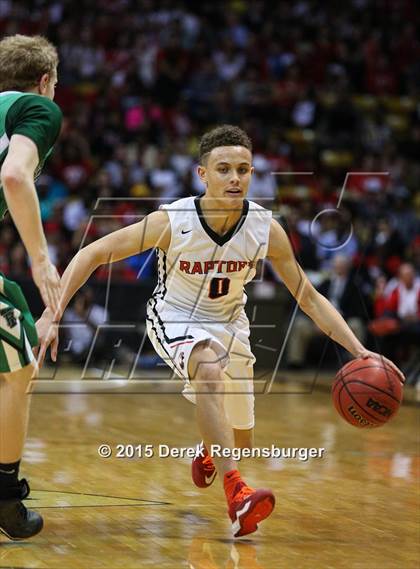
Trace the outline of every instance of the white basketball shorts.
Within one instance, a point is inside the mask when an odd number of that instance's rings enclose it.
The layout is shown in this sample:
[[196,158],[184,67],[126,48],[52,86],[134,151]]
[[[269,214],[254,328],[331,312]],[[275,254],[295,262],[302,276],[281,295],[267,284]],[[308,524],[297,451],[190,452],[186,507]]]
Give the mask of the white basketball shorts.
[[182,311],[171,308],[159,309],[153,302],[148,304],[147,317],[147,329],[149,337],[157,353],[178,376],[184,379],[185,383],[183,394],[189,400],[195,403],[195,394],[199,387],[199,382],[189,377],[188,369],[189,359],[194,347],[200,343],[209,342],[209,346],[214,350],[222,366],[225,385],[224,405],[227,418],[233,429],[250,429],[254,427],[254,407],[253,366],[255,358],[251,351],[249,341],[249,322],[244,312],[234,321],[227,323],[198,322]]

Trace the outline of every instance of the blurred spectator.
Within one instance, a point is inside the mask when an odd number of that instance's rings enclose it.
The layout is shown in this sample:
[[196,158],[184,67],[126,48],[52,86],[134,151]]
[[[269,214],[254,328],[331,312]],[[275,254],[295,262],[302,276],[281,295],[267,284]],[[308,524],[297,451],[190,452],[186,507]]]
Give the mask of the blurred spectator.
[[11,225],[3,222],[0,231],[0,272],[4,273],[9,274],[11,265],[11,252],[14,244],[17,240],[16,232],[15,228]]
[[339,149],[355,149],[361,138],[361,119],[360,115],[356,110],[352,101],[347,93],[341,92],[332,105],[324,113],[319,128],[319,134],[322,147],[334,146]]
[[[387,287],[384,277],[378,279],[375,297],[375,314],[377,318],[370,327],[372,333],[382,338],[382,344],[385,355],[399,363],[407,374],[414,373],[419,374],[420,352],[420,276],[416,273],[413,265],[409,263],[404,263],[399,267],[398,278],[393,280]],[[411,364],[417,362],[417,367],[412,368]]]
[[310,272],[310,277],[313,272],[317,273],[319,269],[319,261],[317,257],[315,244],[313,239],[299,229],[299,214],[298,210],[294,208],[291,208],[287,214],[287,231],[293,250],[300,265],[304,268],[305,272]]
[[271,208],[277,193],[276,179],[270,170],[270,165],[268,161],[264,156],[257,154],[253,158],[254,173],[252,177],[248,195],[251,200],[260,198],[264,198],[261,203],[262,207]]
[[397,227],[400,234],[405,244],[409,244],[418,235],[420,235],[420,219],[419,217],[410,205],[410,194],[407,188],[401,186],[394,189],[392,193],[392,199],[393,201],[390,213],[390,220],[394,227]]
[[237,49],[231,40],[231,38],[227,38],[221,48],[221,49],[215,52],[213,59],[216,65],[216,70],[219,77],[222,81],[232,81],[236,79],[241,72],[245,65],[246,60],[245,58],[245,54]]
[[[93,347],[93,343],[98,327],[107,323],[109,317],[106,308],[94,302],[94,295],[92,289],[85,288],[77,293],[70,307],[66,309],[63,319],[65,336],[68,343],[67,351],[71,356],[74,363],[81,364],[85,364],[88,353]],[[96,358],[101,359],[105,357],[105,343],[104,345],[105,334],[99,334],[96,339],[94,349]]]
[[[369,313],[367,298],[364,292],[364,285],[351,270],[351,261],[346,257],[338,255],[334,258],[331,276],[323,281],[318,288],[319,292],[325,296],[341,314],[359,340],[364,344],[366,337],[366,323]],[[288,346],[288,364],[291,369],[300,369],[304,367],[306,354],[310,341],[316,336],[321,337],[323,333],[319,330],[312,320],[302,313],[298,313],[293,325],[292,332]],[[343,359],[349,356],[343,354]]]
[[413,240],[410,244],[409,251],[409,257],[415,269],[417,274],[420,274],[420,232],[418,232],[418,234]]
[[[244,0],[227,8],[224,3],[126,1],[101,3],[99,12],[95,2],[80,0],[77,11],[70,10],[67,1],[43,2],[28,0],[15,10],[12,2],[3,2],[0,21],[1,33],[45,33],[59,48],[60,64],[56,98],[65,118],[59,142],[38,184],[42,214],[51,250],[63,268],[79,246],[91,213],[98,213],[97,199],[107,200],[106,220],[91,222],[86,242],[133,220],[137,205],[131,200],[122,205],[121,198],[175,198],[205,191],[196,174],[197,144],[203,132],[222,122],[237,123],[253,138],[256,169],[249,198],[268,197],[267,206],[290,204],[300,216],[294,235],[305,235],[317,246],[312,263],[304,253],[305,264],[328,269],[336,253],[345,254],[368,267],[372,277],[384,272],[393,278],[400,264],[409,259],[419,267],[419,202],[420,108],[418,103],[420,79],[419,11],[414,0],[393,3],[391,12],[375,0],[364,0],[341,5],[325,2],[272,3]],[[323,209],[336,208],[345,181],[346,217],[341,220],[313,219]],[[0,266],[8,270],[17,235],[4,231],[0,245]],[[134,272],[127,266],[115,272],[122,279],[131,279]],[[149,211],[158,203],[152,199],[146,202]],[[349,240],[349,214],[354,233]],[[25,272],[20,258],[19,273]],[[272,171],[285,174],[271,176]]]
[[295,125],[300,128],[310,128],[314,126],[316,115],[316,109],[317,107],[314,94],[313,93],[309,94],[308,92],[303,94],[293,107],[292,114],[292,119]]
[[329,208],[321,213],[318,217],[320,224],[320,232],[316,237],[318,258],[321,262],[322,269],[327,270],[329,269],[337,256],[346,256],[351,262],[358,251],[358,240],[353,231],[351,215],[349,211],[345,209],[336,210]]
[[158,156],[156,167],[150,172],[150,182],[154,195],[159,198],[171,198],[175,199],[179,194],[180,190],[178,183],[178,179],[176,174],[170,166],[169,157],[163,153]]
[[395,275],[403,259],[405,250],[405,245],[398,228],[392,225],[390,218],[386,217],[379,220],[376,228],[372,229],[372,240],[370,248],[370,254],[373,258],[373,262],[385,273],[389,276]]
[[30,276],[30,272],[28,260],[26,251],[24,245],[19,240],[13,247],[10,253],[10,269],[7,275],[13,280],[25,279]]
[[418,322],[420,315],[420,276],[416,275],[413,264],[405,263],[400,266],[397,279],[393,279],[387,293],[383,278],[379,280],[377,294],[375,300],[375,314],[378,318],[383,315],[392,316],[403,322]]

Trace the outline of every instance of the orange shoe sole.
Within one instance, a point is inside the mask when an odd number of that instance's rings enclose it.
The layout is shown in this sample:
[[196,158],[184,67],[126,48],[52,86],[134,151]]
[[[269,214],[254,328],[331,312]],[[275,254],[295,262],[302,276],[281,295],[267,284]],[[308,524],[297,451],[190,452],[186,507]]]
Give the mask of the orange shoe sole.
[[240,510],[236,512],[236,519],[232,524],[232,529],[235,537],[240,537],[255,532],[258,528],[258,524],[269,516],[273,511],[275,504],[275,498],[272,492],[269,490],[259,489],[245,503]]

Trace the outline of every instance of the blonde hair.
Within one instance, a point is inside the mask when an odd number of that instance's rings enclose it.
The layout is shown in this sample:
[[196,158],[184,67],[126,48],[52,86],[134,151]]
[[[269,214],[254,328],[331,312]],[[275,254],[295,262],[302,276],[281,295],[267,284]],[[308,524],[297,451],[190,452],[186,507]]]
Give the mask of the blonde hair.
[[45,38],[41,36],[28,36],[18,34],[9,36],[0,41],[0,91],[7,91],[12,90],[25,91],[36,86],[44,74],[53,74],[58,64],[58,54],[56,48]]

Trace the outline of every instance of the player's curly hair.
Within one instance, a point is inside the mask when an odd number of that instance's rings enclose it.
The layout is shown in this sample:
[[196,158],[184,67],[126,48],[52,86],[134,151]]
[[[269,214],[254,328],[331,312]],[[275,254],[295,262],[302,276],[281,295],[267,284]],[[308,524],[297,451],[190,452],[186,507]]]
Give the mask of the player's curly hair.
[[209,154],[214,148],[222,146],[243,146],[252,152],[252,143],[250,138],[243,130],[236,126],[230,125],[222,125],[204,134],[199,143],[199,161],[202,165],[207,159]]
[[29,36],[18,34],[6,37],[0,41],[0,91],[7,91],[12,90],[25,91],[36,86],[44,74],[52,74],[58,65],[58,56],[56,48],[45,38],[41,36]]

